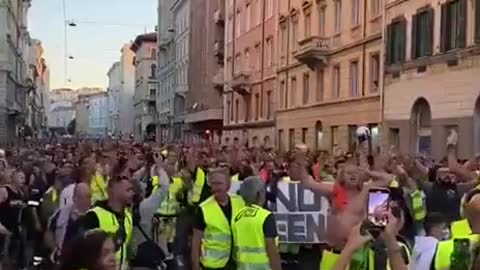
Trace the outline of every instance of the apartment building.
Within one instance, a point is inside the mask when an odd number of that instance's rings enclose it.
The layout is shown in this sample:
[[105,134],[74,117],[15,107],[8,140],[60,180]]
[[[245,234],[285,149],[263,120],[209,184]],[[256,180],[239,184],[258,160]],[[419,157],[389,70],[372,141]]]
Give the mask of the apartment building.
[[156,127],[157,113],[156,104],[158,83],[157,76],[157,35],[156,31],[151,33],[143,34],[136,37],[130,48],[135,54],[133,61],[135,68],[135,83],[134,106],[135,114],[134,125],[134,134],[136,139],[142,140],[147,138],[151,139],[155,138],[156,132]]
[[335,145],[346,151],[352,148],[355,141],[355,131],[358,125],[370,125],[373,137],[373,151],[379,151],[378,124],[381,120],[380,86],[382,82],[381,73],[382,0],[351,0],[347,1],[335,0],[279,0],[278,17],[279,38],[278,69],[278,89],[276,97],[276,142],[279,149],[285,151],[292,148],[295,143],[304,142],[312,149],[321,150],[331,150]]
[[174,121],[172,129],[173,134],[173,138],[181,139],[183,136],[184,115],[185,109],[185,97],[189,90],[188,77],[190,49],[189,43],[190,37],[190,21],[191,15],[190,6],[191,0],[172,0],[171,10],[173,14],[174,29],[174,35],[173,39],[175,50],[175,58],[174,67],[175,73],[174,92],[173,103]]
[[186,142],[193,142],[203,139],[219,143],[221,139],[221,132],[223,124],[222,108],[222,104],[224,62],[224,39],[225,33],[224,26],[225,2],[217,0],[190,0],[190,26],[189,63],[188,78],[189,90],[186,95],[184,121],[186,125],[184,127],[184,138]]
[[225,68],[224,111],[224,123],[223,144],[239,143],[251,146],[264,145],[268,147],[273,147],[275,132],[275,105],[277,69],[278,60],[276,56],[278,22],[277,15],[278,5],[291,1],[257,0],[227,0],[225,8],[226,24]]
[[445,154],[446,139],[451,129],[457,130],[459,135],[458,150],[460,158],[468,158],[480,151],[480,101],[479,97],[480,73],[480,0],[422,1],[418,0],[406,1],[390,1],[386,2],[385,26],[386,32],[386,56],[384,98],[384,116],[385,130],[388,134],[385,138],[387,143],[397,146],[403,153],[424,152],[440,160]]
[[107,92],[103,91],[95,94],[90,94],[88,97],[88,103],[87,107],[88,111],[88,134],[94,136],[106,136],[108,131],[108,121],[109,117],[108,102],[108,96]]

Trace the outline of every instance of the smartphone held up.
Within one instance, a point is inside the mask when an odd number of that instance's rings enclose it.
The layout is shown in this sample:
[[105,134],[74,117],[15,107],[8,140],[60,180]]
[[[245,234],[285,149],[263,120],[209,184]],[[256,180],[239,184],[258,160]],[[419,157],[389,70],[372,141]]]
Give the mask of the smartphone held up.
[[387,225],[388,221],[388,214],[390,210],[389,208],[390,200],[390,191],[387,189],[375,188],[377,189],[371,189],[368,194],[367,214],[367,218],[370,224],[374,227],[383,229]]

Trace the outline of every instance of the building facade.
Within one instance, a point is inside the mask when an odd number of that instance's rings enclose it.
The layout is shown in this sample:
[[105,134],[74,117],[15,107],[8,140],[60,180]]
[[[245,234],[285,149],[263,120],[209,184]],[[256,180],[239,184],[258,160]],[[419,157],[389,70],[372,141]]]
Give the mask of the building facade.
[[363,1],[357,0],[348,1],[332,0],[290,0],[286,1],[278,1],[278,67],[278,90],[275,101],[276,111],[276,143],[280,150],[290,150],[296,142],[305,142],[311,149],[322,150],[331,150],[335,145],[346,151],[354,147],[355,140],[355,131],[358,125],[370,125],[373,138],[373,151],[379,151],[379,129],[377,125],[381,121],[380,78],[382,23],[382,0]]
[[89,132],[89,95],[80,95],[79,94],[78,99],[75,103],[75,119],[76,123],[75,130],[76,133],[82,135],[87,135]]
[[172,131],[173,138],[183,139],[184,116],[185,108],[185,99],[189,89],[188,81],[190,48],[190,19],[191,17],[190,0],[172,0],[171,10],[173,15],[174,31],[173,43],[175,50],[174,54],[175,56],[174,68],[175,72],[173,104],[174,121]]
[[405,2],[387,1],[385,19],[386,26],[385,53],[384,119],[386,135],[386,143],[397,146],[403,153],[425,152],[437,159],[444,158],[446,139],[451,129],[457,130],[459,137],[457,152],[461,158],[469,158],[480,151],[480,103],[479,99],[480,69],[480,1],[455,0],[451,1],[422,1],[417,0]]
[[174,26],[173,13],[171,9],[173,0],[159,0],[158,5],[157,47],[158,55],[157,61],[158,63],[158,79],[159,83],[158,87],[159,91],[157,101],[158,120],[157,125],[157,140],[161,142],[166,142],[172,140],[173,138],[172,126],[174,121],[174,108],[175,86],[175,46],[173,38],[174,36]]
[[256,0],[227,0],[225,8],[226,37],[225,56],[225,81],[223,122],[224,126],[223,142],[227,144],[234,143],[272,147],[275,134],[275,99],[277,84],[277,62],[276,53],[278,20],[276,11],[279,4],[292,1]]
[[103,91],[95,94],[88,95],[88,103],[87,107],[88,111],[88,134],[92,136],[106,136],[108,132],[108,120],[109,116],[108,103],[108,96],[107,92]]
[[51,129],[55,129],[59,130],[63,129],[65,130],[73,119],[75,119],[76,110],[74,105],[74,101],[66,100],[56,101],[50,104],[50,112],[48,118],[48,127]]
[[134,107],[135,114],[134,127],[134,134],[136,139],[144,139],[148,137],[155,137],[156,130],[157,110],[156,105],[158,81],[157,78],[157,32],[138,35],[130,47],[130,49],[136,54],[133,61],[135,68],[135,84]]
[[14,0],[0,2],[0,43],[0,128],[0,144],[10,144],[15,143],[19,134],[19,130],[26,124],[28,116],[27,99],[27,95],[30,90],[34,88],[33,81],[28,75],[27,58],[28,47],[31,41],[29,36],[27,19],[31,1]]
[[121,79],[121,75],[120,62],[115,62],[110,68],[107,73],[108,79],[108,89],[107,87],[108,101],[109,116],[108,125],[108,133],[114,133],[118,128],[119,124],[120,112],[119,113],[120,105],[120,97]]

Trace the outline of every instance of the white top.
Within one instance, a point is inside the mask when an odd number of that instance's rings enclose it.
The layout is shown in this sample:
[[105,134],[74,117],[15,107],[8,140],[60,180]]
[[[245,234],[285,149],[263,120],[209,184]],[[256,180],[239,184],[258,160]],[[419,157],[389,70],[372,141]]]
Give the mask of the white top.
[[69,185],[63,189],[60,195],[59,208],[65,207],[66,205],[73,204],[73,198],[75,186],[75,184],[71,184]]

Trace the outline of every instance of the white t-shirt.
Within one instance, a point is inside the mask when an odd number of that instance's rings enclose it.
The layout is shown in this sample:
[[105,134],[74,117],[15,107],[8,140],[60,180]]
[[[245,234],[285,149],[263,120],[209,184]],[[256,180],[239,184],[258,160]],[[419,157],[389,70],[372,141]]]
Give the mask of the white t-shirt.
[[71,184],[69,185],[63,189],[60,195],[59,208],[61,208],[67,205],[72,204],[73,204],[73,198],[75,186],[77,184]]

